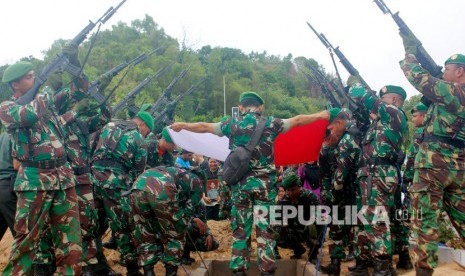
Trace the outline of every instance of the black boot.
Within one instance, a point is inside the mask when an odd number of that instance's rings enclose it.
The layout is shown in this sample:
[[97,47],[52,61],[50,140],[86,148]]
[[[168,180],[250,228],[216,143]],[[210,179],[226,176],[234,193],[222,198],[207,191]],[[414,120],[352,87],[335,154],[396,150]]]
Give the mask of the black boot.
[[109,240],[103,243],[102,245],[104,248],[116,250],[117,249],[117,245],[116,240],[112,235]]
[[137,263],[137,261],[133,261],[129,262],[130,261],[126,262],[127,276],[140,276],[141,274],[139,272],[139,267]]
[[341,271],[341,260],[339,259],[331,259],[331,263],[327,266],[321,266],[319,270],[324,273],[328,274],[330,276],[339,276]]
[[53,272],[50,271],[52,270],[50,266],[51,265],[43,264],[33,264],[33,275],[36,276],[49,276],[53,275]]
[[147,266],[143,266],[144,274],[144,276],[155,276],[154,267],[153,265],[145,265]]
[[169,264],[165,263],[165,276],[176,276],[177,274],[178,266],[176,266]]
[[431,276],[433,275],[433,271],[435,270],[431,269],[428,269],[424,268],[416,267],[416,276]]
[[392,265],[392,261],[390,257],[386,258],[376,258],[374,261],[374,269],[373,276],[396,276],[397,274],[393,268]]
[[367,261],[362,260],[360,259],[356,259],[356,264],[354,268],[353,266],[351,270],[349,267],[349,269],[351,272],[347,275],[352,276],[366,276],[370,275],[368,270],[368,266]]
[[293,255],[289,258],[294,259],[300,259],[302,254],[305,253],[305,248],[299,243],[293,246],[295,247],[292,248],[293,252]]
[[195,263],[195,259],[190,257],[190,253],[191,251],[185,248],[183,254],[182,258],[181,259],[181,263],[185,265],[193,265],[191,264]]
[[397,269],[400,269],[409,270],[413,269],[413,265],[410,258],[408,250],[407,251],[403,251],[399,252],[399,259],[397,263]]
[[100,275],[97,272],[97,264],[89,264],[91,265],[84,266],[82,269],[82,276],[95,276]]
[[[373,268],[374,266],[373,260],[370,259],[370,260],[365,261],[367,267],[369,267]],[[355,265],[351,266],[348,267],[349,272],[350,271],[354,271],[356,267],[356,263]]]

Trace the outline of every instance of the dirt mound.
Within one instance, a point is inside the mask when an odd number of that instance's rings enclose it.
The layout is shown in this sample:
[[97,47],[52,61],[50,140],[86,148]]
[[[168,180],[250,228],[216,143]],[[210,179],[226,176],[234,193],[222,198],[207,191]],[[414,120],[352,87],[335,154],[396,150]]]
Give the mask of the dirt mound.
[[[201,259],[229,260],[231,253],[232,232],[229,221],[209,221],[208,224],[213,234],[218,240],[220,244],[219,248],[212,252],[199,252],[201,253],[192,252],[191,255],[196,261],[193,265],[181,267],[179,269],[179,275],[185,275],[184,269],[189,272],[203,265]],[[7,262],[13,240],[9,231],[8,230],[0,243],[0,268],[2,271]],[[450,264],[441,264],[435,271],[434,275],[445,276],[465,275],[465,270],[454,263]],[[110,265],[114,270],[124,274],[126,272],[125,268],[119,265],[119,255],[118,251],[105,249],[104,252]],[[292,254],[292,250],[280,248],[279,251],[283,259],[289,259]],[[255,230],[252,233],[252,248],[251,257],[256,259],[256,247]],[[323,249],[322,264],[326,264],[330,262],[327,245]],[[164,268],[163,264],[159,263],[155,266],[155,272],[159,275],[164,275]],[[353,265],[354,261],[350,262],[342,263],[342,275],[346,275],[348,271],[347,267]],[[415,275],[414,271],[407,272],[399,270],[397,274],[408,276]],[[106,233],[102,240],[109,240],[109,233]],[[301,256],[304,258],[306,254]]]

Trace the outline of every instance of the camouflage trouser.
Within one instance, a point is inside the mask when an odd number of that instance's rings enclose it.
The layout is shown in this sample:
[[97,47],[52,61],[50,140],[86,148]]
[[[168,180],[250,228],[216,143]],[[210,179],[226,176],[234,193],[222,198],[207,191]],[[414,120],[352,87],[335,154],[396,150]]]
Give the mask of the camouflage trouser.
[[394,246],[394,254],[397,254],[403,251],[408,251],[409,247],[410,222],[409,217],[409,213],[407,207],[402,205],[401,198],[402,194],[400,185],[398,185],[396,189],[395,196],[395,214],[391,218],[391,225],[392,225],[391,229],[392,238]]
[[418,246],[414,251],[416,266],[423,268],[432,269],[437,266],[438,256],[438,225],[440,214],[442,210],[446,211],[449,216],[452,223],[460,235],[463,240],[465,237],[465,184],[464,177],[465,171],[456,171],[441,169],[424,169],[420,168],[415,170],[413,184],[411,188],[411,193],[412,199],[411,203],[412,207],[412,229],[416,235],[416,241]]
[[357,195],[357,204],[359,209],[363,207],[367,209],[364,215],[367,224],[358,223],[358,229],[355,242],[357,246],[355,252],[356,257],[365,260],[369,260],[375,257],[381,257],[392,256],[392,246],[391,227],[389,217],[393,216],[394,208],[394,193],[398,184],[398,180],[397,176],[385,177],[378,177],[374,176],[372,179],[372,192],[370,200],[367,198],[368,186],[368,177],[363,176],[359,178],[361,197]]
[[[82,242],[82,257],[83,265],[93,264],[97,264],[96,253],[97,251],[96,246],[97,224],[96,225],[97,215],[94,205],[92,185],[88,184],[77,184],[75,188],[78,200],[80,223]],[[50,264],[54,265],[55,261],[53,250],[54,252],[52,237],[50,234],[50,228],[48,227],[43,232],[39,241],[34,259],[34,264]]]
[[[232,257],[230,263],[230,269],[233,271],[244,271],[250,267],[250,257],[247,243],[251,236],[252,226],[254,220],[253,207],[256,206],[269,210],[271,203],[267,190],[263,189],[255,190],[240,190],[238,185],[232,186],[232,198],[233,206],[231,212],[231,223],[233,235],[232,250]],[[255,224],[256,228],[257,246],[257,260],[260,271],[265,272],[274,272],[276,268],[274,248],[275,244],[268,221],[269,215],[262,215],[260,220]]]
[[52,240],[55,248],[55,252],[57,271],[57,275],[81,275],[81,269],[80,262],[75,260],[80,260],[82,255],[81,244],[81,238],[79,214],[76,192],[74,187],[65,190],[49,191],[23,191],[17,192],[18,198],[15,229],[16,235],[13,244],[9,261],[3,272],[3,275],[30,275],[34,256],[34,247],[36,246],[41,234],[43,234],[46,228],[46,223],[49,223]]
[[[139,265],[143,266],[157,263],[161,256],[162,262],[177,266],[181,264],[181,259],[183,251],[183,245],[185,242],[185,232],[187,227],[183,209],[179,207],[178,202],[174,201],[169,198],[162,199],[152,193],[139,190],[133,190],[130,196],[131,207],[134,217],[135,227],[134,236],[139,256]],[[164,248],[160,248],[159,244],[160,238]]]
[[[337,219],[343,223],[341,224],[336,224],[332,221],[329,225],[329,234],[328,247],[331,259],[338,259],[342,260],[346,257],[345,250],[345,246],[348,242],[350,234],[351,235],[352,225],[345,225],[346,221],[344,220],[346,214],[344,206],[340,206],[338,209]],[[334,205],[333,208],[337,208]]]
[[121,195],[125,190],[118,188],[111,189],[101,188],[98,186],[94,186],[95,192],[95,198],[103,202],[104,207],[107,218],[109,221],[109,225],[115,238],[118,249],[120,253],[120,264],[125,265],[129,262],[137,261],[136,247],[132,238],[133,218],[129,204],[129,198]]

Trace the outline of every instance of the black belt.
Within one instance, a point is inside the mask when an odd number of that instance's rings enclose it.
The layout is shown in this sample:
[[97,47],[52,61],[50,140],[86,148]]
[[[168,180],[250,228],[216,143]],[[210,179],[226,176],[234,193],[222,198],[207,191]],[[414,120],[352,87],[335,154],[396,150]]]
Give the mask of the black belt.
[[359,167],[362,168],[366,166],[375,165],[373,166],[387,165],[396,166],[396,161],[391,160],[386,158],[378,158],[374,159],[374,161],[373,163],[371,159],[367,162],[364,160],[363,160],[359,163]]
[[66,156],[65,156],[58,159],[49,160],[35,161],[21,161],[22,166],[27,167],[31,167],[43,169],[52,169],[60,167],[66,164],[67,160]]
[[88,173],[90,173],[90,167],[88,166],[84,166],[86,167],[73,167],[74,173],[76,175],[82,175]]
[[434,142],[445,143],[453,146],[459,148],[464,148],[465,146],[465,141],[457,139],[447,137],[439,136],[428,134],[426,134],[423,139],[423,142]]
[[124,164],[118,161],[111,160],[107,159],[100,159],[102,160],[97,160],[93,162],[93,165],[97,165],[105,167],[109,167],[118,168],[122,170],[127,173],[129,172],[129,171]]

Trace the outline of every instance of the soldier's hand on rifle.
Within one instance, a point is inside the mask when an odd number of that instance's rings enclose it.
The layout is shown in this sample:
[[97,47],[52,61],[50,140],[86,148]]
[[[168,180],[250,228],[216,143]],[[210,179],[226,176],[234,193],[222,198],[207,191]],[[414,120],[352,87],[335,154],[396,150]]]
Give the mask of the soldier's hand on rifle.
[[420,47],[420,42],[412,35],[414,34],[404,34],[403,32],[399,32],[400,35],[403,41],[404,47],[406,54],[411,54],[416,55],[418,47],[419,45]]
[[109,85],[112,79],[112,76],[108,75],[101,75],[97,80],[99,84],[99,91],[102,93],[104,93],[104,91],[108,85]]
[[71,41],[68,41],[63,47],[62,52],[67,56],[70,63],[78,67],[81,67],[81,64],[78,59],[78,45],[75,43]]
[[354,86],[356,84],[361,84],[362,82],[362,81],[360,77],[361,76],[355,75],[350,75],[347,81],[347,86],[350,87]]
[[63,84],[62,78],[62,74],[63,72],[59,70],[58,70],[53,73],[47,78],[47,82],[46,84],[52,88],[53,88],[53,90],[57,91],[61,89]]

